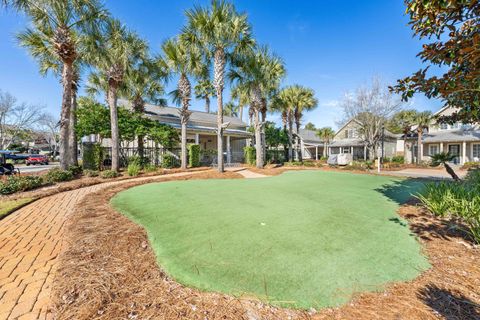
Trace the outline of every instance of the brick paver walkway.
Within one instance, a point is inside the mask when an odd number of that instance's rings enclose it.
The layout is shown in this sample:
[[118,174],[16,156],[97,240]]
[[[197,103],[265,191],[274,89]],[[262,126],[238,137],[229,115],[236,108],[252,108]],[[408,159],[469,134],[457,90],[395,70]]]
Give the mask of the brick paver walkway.
[[[121,181],[110,182],[61,193],[41,199],[19,210],[0,221],[0,320],[9,319],[48,319],[52,317],[48,310],[50,293],[52,281],[56,265],[56,259],[61,250],[62,245],[63,227],[67,217],[73,210],[75,206],[85,195],[113,185],[127,182],[151,179],[161,180],[164,176],[146,177]],[[171,174],[167,177],[188,175],[202,172],[202,171]]]

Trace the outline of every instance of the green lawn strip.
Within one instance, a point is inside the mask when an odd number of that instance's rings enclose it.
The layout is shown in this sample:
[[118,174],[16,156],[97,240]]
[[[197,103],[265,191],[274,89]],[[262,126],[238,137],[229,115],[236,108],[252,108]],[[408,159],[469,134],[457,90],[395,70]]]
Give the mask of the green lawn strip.
[[276,305],[298,308],[336,306],[348,302],[354,292],[380,290],[388,282],[410,280],[429,267],[427,259],[422,255],[420,246],[409,230],[406,222],[395,213],[398,207],[423,185],[419,181],[359,174],[312,171],[286,172],[280,176],[259,179],[201,180],[155,183],[133,188],[120,193],[111,200],[115,208],[146,228],[159,263],[168,273],[181,283],[205,290],[258,297]]
[[24,206],[36,200],[35,198],[20,198],[22,199],[10,200],[4,200],[0,201],[0,219],[4,218],[5,217],[14,211],[19,209]]

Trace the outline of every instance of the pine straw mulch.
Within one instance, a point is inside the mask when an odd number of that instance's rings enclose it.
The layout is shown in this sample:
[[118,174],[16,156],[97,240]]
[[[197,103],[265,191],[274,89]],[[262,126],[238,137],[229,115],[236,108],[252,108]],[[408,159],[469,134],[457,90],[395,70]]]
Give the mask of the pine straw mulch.
[[[275,308],[259,301],[242,299],[222,294],[201,292],[195,289],[182,286],[166,275],[157,264],[144,229],[112,209],[109,204],[109,199],[120,191],[138,184],[133,182],[102,191],[88,197],[77,208],[75,214],[71,215],[67,227],[66,249],[60,257],[53,287],[53,309],[57,319],[373,319],[480,319],[480,248],[474,246],[459,229],[455,222],[434,218],[414,203],[402,206],[398,213],[409,221],[411,229],[418,237],[433,267],[414,280],[407,282],[390,284],[384,292],[358,294],[351,302],[342,307],[329,309],[304,311]],[[234,173],[218,174],[212,171],[189,177],[167,178],[168,180],[239,177]]]

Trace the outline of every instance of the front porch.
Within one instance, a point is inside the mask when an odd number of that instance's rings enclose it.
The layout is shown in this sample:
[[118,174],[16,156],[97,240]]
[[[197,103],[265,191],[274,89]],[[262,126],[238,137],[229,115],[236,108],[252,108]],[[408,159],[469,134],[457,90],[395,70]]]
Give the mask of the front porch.
[[[450,142],[440,142],[424,143],[420,144],[421,161],[430,161],[432,155],[443,152],[447,152],[455,156],[452,162],[454,164],[463,165],[467,162],[480,162],[480,142],[456,141],[452,141]],[[407,144],[406,157],[410,163],[416,163],[418,147],[416,143],[414,142]]]

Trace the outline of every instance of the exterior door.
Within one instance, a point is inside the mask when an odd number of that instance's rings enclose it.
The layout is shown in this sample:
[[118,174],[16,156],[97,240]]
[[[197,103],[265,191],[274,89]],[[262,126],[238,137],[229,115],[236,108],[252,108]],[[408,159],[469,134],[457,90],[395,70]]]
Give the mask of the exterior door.
[[460,144],[450,144],[448,147],[448,151],[450,155],[455,156],[455,157],[452,161],[453,163],[458,164],[460,159],[459,160],[460,152]]

